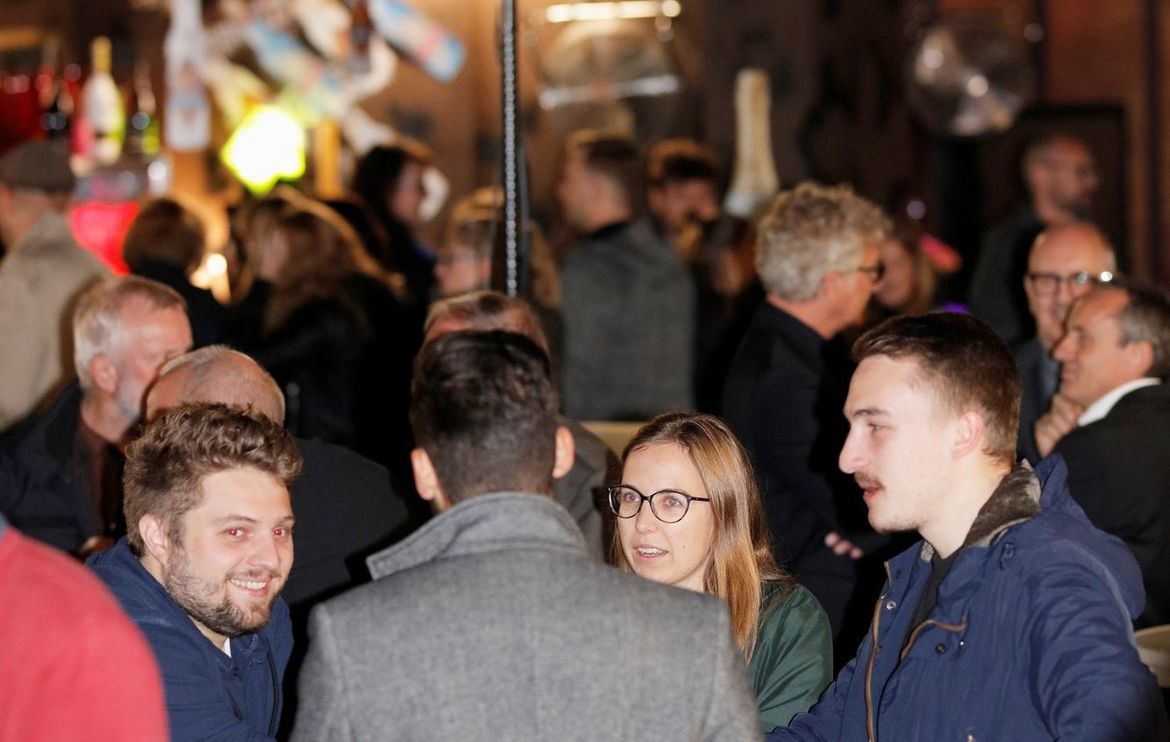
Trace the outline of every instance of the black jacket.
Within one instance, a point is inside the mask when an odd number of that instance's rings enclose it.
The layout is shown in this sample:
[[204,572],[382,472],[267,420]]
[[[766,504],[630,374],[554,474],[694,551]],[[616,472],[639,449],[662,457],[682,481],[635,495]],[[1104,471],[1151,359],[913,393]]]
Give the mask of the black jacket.
[[781,562],[797,567],[810,554],[821,549],[823,536],[830,531],[849,532],[868,531],[865,509],[855,483],[837,468],[838,455],[848,432],[843,410],[853,366],[841,344],[825,340],[791,315],[765,302],[757,311],[730,368],[724,389],[722,413],[749,453],[759,479],[766,517],[775,543],[774,548]]
[[[87,477],[76,467],[74,445],[80,419],[82,392],[75,380],[62,393],[43,416],[32,419],[18,432],[6,437],[0,456],[0,510],[11,523],[29,536],[75,555],[85,541],[102,530]],[[110,524],[108,536],[115,537],[125,531],[120,522]]]
[[1034,337],[1015,349],[1014,353],[1021,379],[1021,405],[1017,446],[1020,456],[1035,464],[1040,458],[1035,438],[1035,424],[1048,409],[1059,379],[1059,366],[1044,348],[1038,337]]
[[1063,456],[1069,470],[1069,490],[1095,526],[1122,539],[1132,550],[1142,572],[1147,601],[1138,625],[1158,625],[1170,622],[1170,455],[1170,386],[1160,385],[1138,389],[1123,396],[1103,419],[1073,430],[1057,444],[1054,453]]

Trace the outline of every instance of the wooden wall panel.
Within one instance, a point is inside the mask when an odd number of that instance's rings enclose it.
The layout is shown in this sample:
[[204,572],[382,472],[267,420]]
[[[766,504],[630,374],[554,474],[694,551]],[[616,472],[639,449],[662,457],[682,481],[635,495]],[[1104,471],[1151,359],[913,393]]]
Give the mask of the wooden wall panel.
[[1045,41],[1046,71],[1045,89],[1048,101],[1055,104],[1120,103],[1127,111],[1128,177],[1128,245],[1133,271],[1148,277],[1152,264],[1150,230],[1151,210],[1147,199],[1152,175],[1148,130],[1150,122],[1146,86],[1146,37],[1144,31],[1144,0],[1112,0],[1106,3],[1069,3],[1049,0]]

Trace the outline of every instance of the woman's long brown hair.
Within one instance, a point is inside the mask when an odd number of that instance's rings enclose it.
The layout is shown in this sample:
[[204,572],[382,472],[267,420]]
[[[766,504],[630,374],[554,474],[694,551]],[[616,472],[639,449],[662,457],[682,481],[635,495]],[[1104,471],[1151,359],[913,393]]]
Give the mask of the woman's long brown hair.
[[[750,661],[757,643],[763,584],[769,582],[782,583],[781,595],[786,595],[795,584],[793,578],[778,567],[772,554],[761,501],[753,470],[745,450],[724,422],[713,415],[679,412],[661,414],[642,427],[625,448],[622,457],[623,465],[633,451],[660,444],[676,444],[686,450],[702,478],[713,512],[715,533],[703,582],[704,591],[725,599],[729,604],[733,634],[746,660]],[[611,545],[611,561],[620,569],[632,571],[621,546],[619,531],[615,527]]]

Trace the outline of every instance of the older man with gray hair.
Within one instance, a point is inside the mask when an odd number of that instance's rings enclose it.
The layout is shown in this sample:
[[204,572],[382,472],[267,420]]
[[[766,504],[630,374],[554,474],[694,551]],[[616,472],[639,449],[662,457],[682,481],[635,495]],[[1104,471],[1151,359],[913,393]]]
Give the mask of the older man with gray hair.
[[[830,618],[837,646],[850,652],[868,622],[868,595],[858,597],[867,607],[857,611],[848,610],[859,580],[857,560],[878,544],[852,482],[837,469],[836,458],[847,433],[842,411],[853,366],[838,333],[861,322],[875,282],[882,274],[877,245],[890,227],[879,209],[844,186],[830,187],[805,182],[779,195],[761,225],[756,257],[757,269],[766,294],[729,370],[721,412],[752,455],[777,556],[821,602]],[[857,621],[846,626],[846,615],[857,615]]]
[[1072,305],[1065,334],[1053,352],[1061,365],[1060,393],[1084,408],[1073,430],[1062,437],[1054,450],[1069,466],[1069,490],[1094,525],[1122,539],[1131,548],[1142,571],[1147,601],[1138,625],[1158,625],[1170,622],[1170,509],[1170,456],[1170,389],[1163,382],[1170,370],[1170,300],[1162,290],[1148,287],[1112,284],[1099,287]]
[[43,417],[38,418],[0,452],[0,469],[14,483],[0,494],[0,510],[27,535],[81,556],[108,547],[123,533],[121,477],[124,445],[141,415],[143,396],[164,361],[191,348],[192,336],[183,299],[174,290],[148,279],[127,276],[104,281],[83,294],[72,321],[77,381],[66,388]]

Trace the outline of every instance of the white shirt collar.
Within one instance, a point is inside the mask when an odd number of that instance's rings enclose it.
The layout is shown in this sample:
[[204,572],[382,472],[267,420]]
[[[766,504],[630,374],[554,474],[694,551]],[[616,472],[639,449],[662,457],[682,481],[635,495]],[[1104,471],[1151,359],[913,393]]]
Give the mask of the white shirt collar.
[[1160,379],[1151,377],[1144,377],[1118,386],[1088,406],[1078,419],[1078,425],[1083,426],[1104,418],[1118,401],[1127,394],[1137,389],[1160,384]]

